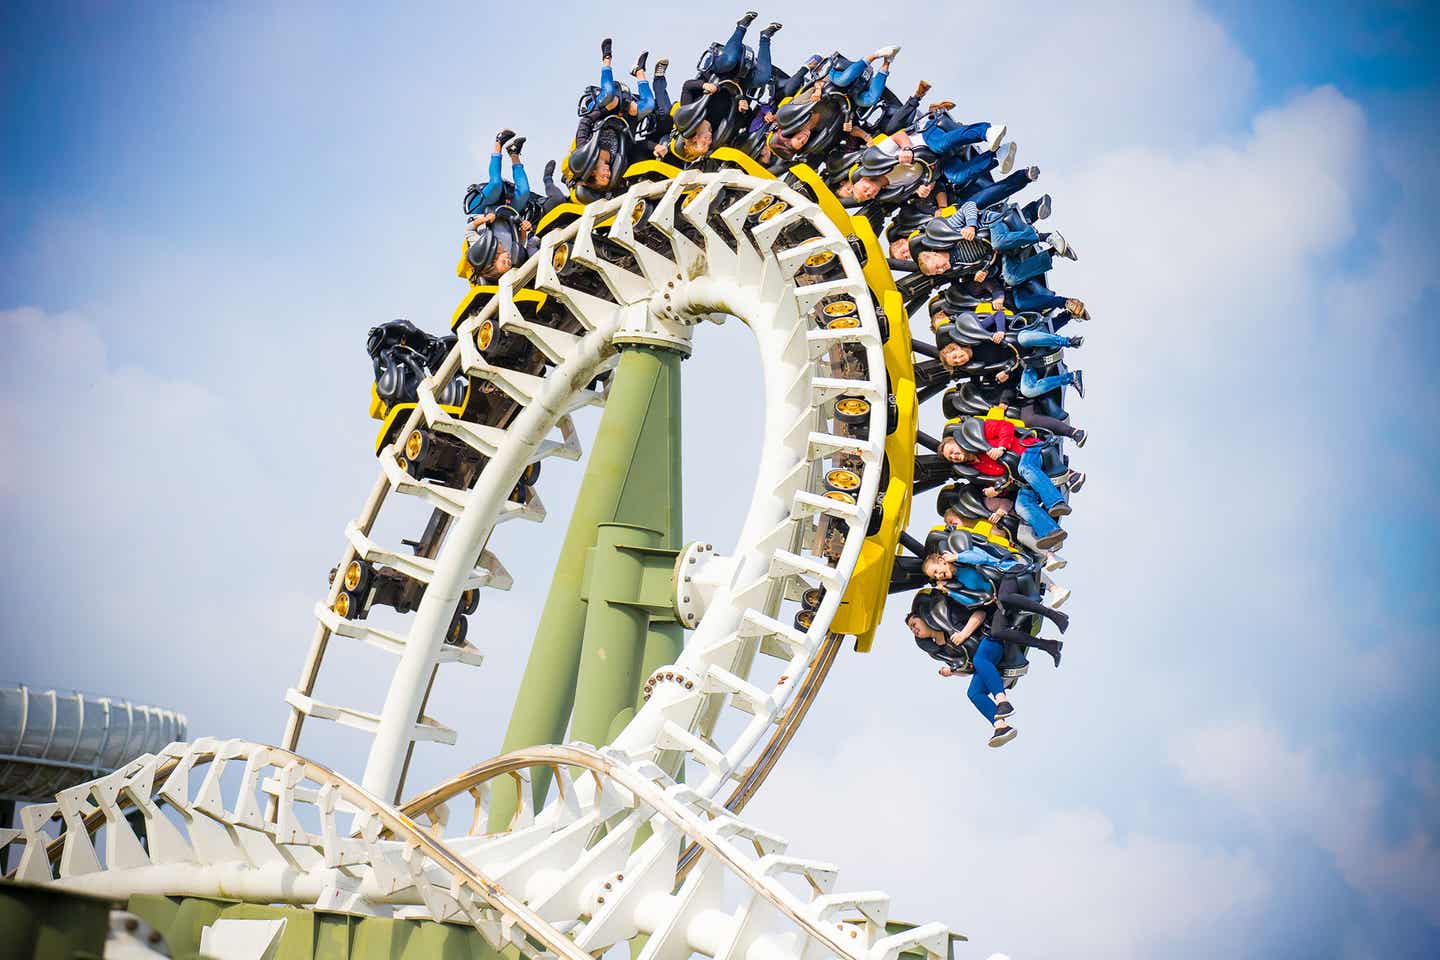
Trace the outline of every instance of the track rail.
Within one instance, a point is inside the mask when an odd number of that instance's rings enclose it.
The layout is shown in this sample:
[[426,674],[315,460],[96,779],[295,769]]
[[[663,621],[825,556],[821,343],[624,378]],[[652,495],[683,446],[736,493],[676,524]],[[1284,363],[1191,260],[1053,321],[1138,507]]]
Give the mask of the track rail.
[[[851,960],[894,960],[903,952],[945,957],[950,934],[940,923],[888,934],[889,898],[877,892],[835,893],[835,867],[787,855],[784,840],[745,823],[648,763],[580,745],[536,747],[488,760],[406,806],[435,812],[439,796],[457,788],[474,798],[473,825],[487,823],[490,782],[512,776],[525,786],[533,769],[546,768],[558,784],[559,799],[537,814],[525,798],[506,832],[439,839],[430,828],[329,769],[276,746],[205,739],[139,758],[115,773],[25,811],[24,848],[15,877],[105,897],[150,893],[306,904],[317,908],[425,917],[470,924],[498,949],[512,944],[531,956],[584,960],[616,943],[646,934],[645,959],[696,954],[728,960],[803,957],[815,950]],[[699,851],[684,881],[675,880],[679,857],[685,844]],[[138,809],[145,820],[149,850],[142,847],[125,814]],[[43,827],[57,815],[68,827],[53,841]],[[272,821],[261,810],[264,796],[275,797],[277,815]],[[727,876],[739,893],[724,893]],[[197,789],[191,775],[205,770]]]
[[[444,659],[478,662],[479,650],[447,648],[442,639],[465,589],[509,586],[509,576],[487,547],[496,525],[509,518],[543,519],[543,512],[505,499],[527,465],[549,456],[580,457],[580,443],[569,415],[586,404],[604,404],[604,393],[590,386],[614,361],[616,345],[628,342],[657,343],[689,351],[693,326],[701,320],[737,316],[758,336],[766,396],[762,465],[730,570],[677,664],[652,676],[652,697],[616,742],[635,757],[680,750],[702,763],[706,796],[751,776],[751,753],[762,751],[822,642],[855,566],[863,537],[849,536],[836,556],[821,556],[814,547],[816,522],[864,529],[878,494],[883,443],[850,435],[832,419],[831,403],[839,396],[861,398],[870,405],[869,438],[885,433],[885,365],[874,301],[848,240],[818,205],[779,181],[728,171],[682,173],[671,180],[636,184],[623,196],[590,204],[575,222],[545,235],[540,253],[501,279],[499,295],[457,324],[459,342],[433,381],[443,384],[458,373],[501,390],[520,406],[503,426],[460,419],[440,407],[428,380],[399,437],[418,427],[456,437],[488,460],[470,489],[460,490],[410,478],[397,466],[394,446],[380,452],[381,475],[359,518],[349,526],[341,568],[355,558],[393,567],[423,583],[424,593],[405,636],[339,617],[331,609],[341,584],[316,608],[319,625],[298,684],[286,694],[292,710],[282,746],[294,750],[306,716],[328,717],[375,734],[363,783],[378,796],[397,797],[406,755],[418,739],[453,742],[454,732],[421,715],[426,689]],[[382,645],[400,657],[380,713],[321,704],[312,697],[320,662],[336,634]],[[451,515],[433,560],[418,561],[369,537],[391,493],[420,498]],[[538,375],[491,364],[475,338],[481,327],[526,338],[547,361]],[[843,456],[863,465],[853,504],[827,497],[817,483],[826,463]],[[775,619],[782,601],[814,586],[826,591],[808,630],[800,631]],[[564,307],[546,324],[527,319],[515,302],[521,290],[538,290]],[[847,296],[856,304],[854,326],[825,330],[813,321],[822,304]],[[728,744],[710,739],[726,706],[737,706],[752,718]],[[817,254],[835,259],[839,273],[822,283],[796,284],[803,263]],[[785,661],[769,688],[751,682],[748,671],[758,650]],[[844,351],[857,362],[840,371],[836,358]]]

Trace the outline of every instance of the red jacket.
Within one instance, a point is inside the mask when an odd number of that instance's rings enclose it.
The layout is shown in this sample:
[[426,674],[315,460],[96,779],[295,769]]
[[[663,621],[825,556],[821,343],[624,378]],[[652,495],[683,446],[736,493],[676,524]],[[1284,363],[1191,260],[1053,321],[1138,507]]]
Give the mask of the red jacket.
[[[1014,425],[1007,420],[999,419],[988,419],[983,421],[984,435],[986,442],[993,447],[1000,447],[1018,455],[1024,453],[1027,448],[1038,443],[1038,437],[1016,438]],[[982,455],[982,460],[989,460]]]

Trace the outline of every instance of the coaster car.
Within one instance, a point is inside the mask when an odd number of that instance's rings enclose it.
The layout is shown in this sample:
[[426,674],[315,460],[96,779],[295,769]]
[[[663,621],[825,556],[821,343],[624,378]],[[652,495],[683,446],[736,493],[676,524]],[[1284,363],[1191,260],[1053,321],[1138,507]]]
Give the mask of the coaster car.
[[[621,173],[637,156],[633,130],[624,118],[612,115],[605,118],[599,123],[586,143],[574,148],[564,161],[563,177],[571,185],[574,196],[582,204],[608,197],[622,187]],[[600,173],[600,180],[594,179]],[[608,176],[603,172],[608,168]]]

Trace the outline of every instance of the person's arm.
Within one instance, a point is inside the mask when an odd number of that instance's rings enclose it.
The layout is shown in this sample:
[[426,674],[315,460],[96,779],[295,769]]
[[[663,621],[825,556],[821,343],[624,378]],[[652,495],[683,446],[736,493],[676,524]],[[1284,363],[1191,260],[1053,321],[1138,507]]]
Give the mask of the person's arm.
[[956,646],[963,644],[980,626],[984,622],[985,616],[984,611],[976,609],[970,616],[962,629],[955,633],[951,634],[950,643]]
[[[945,222],[957,231],[961,231],[966,240],[974,239],[976,229],[978,225],[978,209],[974,201],[966,201],[953,213],[945,217]],[[968,230],[968,236],[964,235]]]

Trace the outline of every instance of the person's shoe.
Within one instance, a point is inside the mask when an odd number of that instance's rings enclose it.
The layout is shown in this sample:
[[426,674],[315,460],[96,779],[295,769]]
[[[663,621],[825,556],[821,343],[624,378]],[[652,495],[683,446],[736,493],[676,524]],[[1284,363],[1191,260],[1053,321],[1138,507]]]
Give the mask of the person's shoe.
[[515,132],[507,127],[498,132],[495,139],[497,144],[503,148],[511,139],[515,137]]
[[932,88],[932,84],[925,80],[921,80],[918,84],[914,96],[917,98],[923,98],[928,91]]
[[1055,553],[1047,553],[1043,567],[1044,570],[1053,572],[1065,568],[1069,563],[1062,557]]
[[668,65],[668,58],[659,58],[656,62],[652,76],[658,78],[665,75]]
[[1078,396],[1084,398],[1083,372],[1079,370],[1074,370],[1072,384]]
[[1063,542],[1066,537],[1066,531],[1058,529],[1047,536],[1036,539],[1036,544],[1037,548],[1043,551],[1051,551],[1059,547]]
[[1072,591],[1068,588],[1055,585],[1044,595],[1043,602],[1053,610],[1058,610],[1068,599]]
[[928,104],[927,112],[933,115],[946,112],[956,106],[954,101],[944,100]]
[[1013,167],[1017,148],[1015,142],[1009,142],[1001,146],[995,153],[998,163],[997,171],[1001,176],[1009,174]]
[[1077,319],[1084,320],[1089,320],[1090,316],[1086,307],[1083,301],[1077,298],[1071,298],[1066,300],[1065,307],[1070,314]]
[[1071,348],[1080,348],[1083,344],[1084,336],[1073,336],[1068,338],[1067,346]]
[[1051,231],[1047,238],[1052,250],[1057,254],[1061,256],[1066,256],[1069,249],[1068,243],[1060,232],[1056,231]]
[[1088,432],[1082,428],[1076,428],[1070,438],[1077,448],[1083,448],[1088,438]]
[[761,36],[767,38],[771,37],[782,28],[782,24],[778,22],[772,22],[761,31]]
[[1083,488],[1087,475],[1083,472],[1071,471],[1068,488],[1071,493],[1078,493]]
[[635,77],[646,69],[649,51],[642,51],[637,58],[636,63],[629,72],[630,76]]
[[553,179],[557,164],[555,160],[551,159],[546,164],[543,171],[543,179],[548,185]]
[[990,124],[987,129],[986,136],[984,141],[986,149],[993,152],[998,148],[1004,139],[1007,129],[1006,124]]
[[996,717],[1002,719],[1010,717],[1015,713],[1015,709],[1013,705],[1010,701],[1006,700],[996,704],[995,713]]
[[[1052,198],[1049,194],[1045,194],[1040,197],[1036,203],[1036,212],[1035,219],[1037,221],[1046,219],[1051,215],[1053,208]],[[1027,168],[1036,171],[1035,177],[1030,178],[1033,180],[1038,176],[1038,167]]]
[[607,37],[601,40],[601,45],[602,59],[609,60],[612,55],[612,47],[613,43],[612,38]]
[[1053,506],[1049,508],[1048,513],[1052,518],[1057,519],[1070,515],[1073,511],[1069,504],[1062,499]]
[[[1036,165],[1026,166],[1025,171],[1028,181],[1033,182],[1037,181],[1041,174],[1040,167]],[[1036,219],[1042,219],[1038,215]]]
[[754,11],[747,11],[742,17],[737,20],[737,27],[747,28],[758,16],[758,12]]
[[993,748],[1000,747],[1014,739],[1019,734],[1016,729],[1007,725],[994,728],[993,732],[988,741],[988,745]]
[[1057,642],[1057,648],[1054,654],[1052,654],[1053,663],[1056,668],[1060,667],[1063,643]]
[[897,56],[902,46],[898,45],[887,45],[876,50],[869,59],[877,59],[892,60]]
[[514,162],[518,161],[520,156],[521,151],[526,141],[526,137],[517,137],[508,144],[506,151]]

